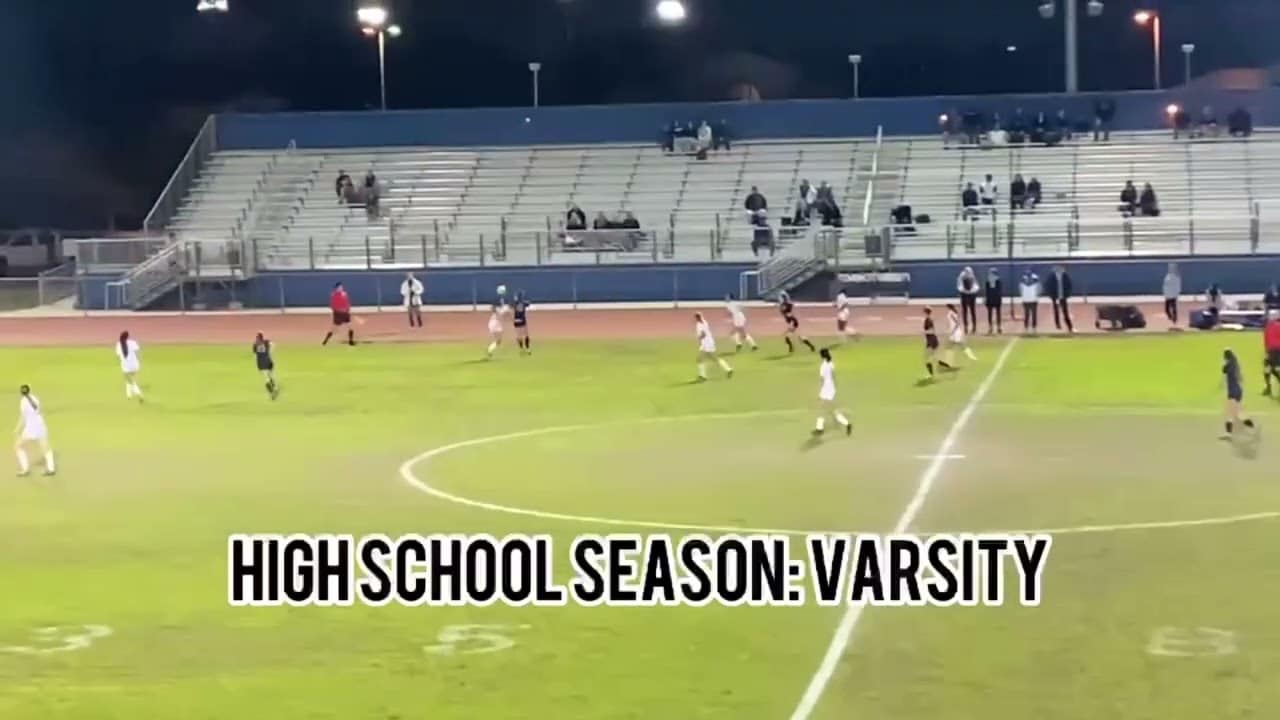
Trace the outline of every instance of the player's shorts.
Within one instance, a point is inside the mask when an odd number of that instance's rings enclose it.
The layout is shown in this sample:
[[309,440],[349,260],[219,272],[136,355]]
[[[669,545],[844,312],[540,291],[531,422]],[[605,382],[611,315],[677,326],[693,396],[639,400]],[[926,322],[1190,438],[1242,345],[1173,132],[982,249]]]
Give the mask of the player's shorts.
[[838,331],[842,332],[845,331],[848,325],[848,319],[837,319],[837,323],[836,321]]
[[1243,399],[1243,391],[1241,385],[1232,385],[1227,387],[1227,399],[1232,401],[1241,402]]
[[520,329],[527,327],[527,319],[522,319],[518,318],[513,320],[513,325],[515,328]]
[[786,316],[785,319],[786,324],[789,330],[797,330],[799,327],[799,323],[798,319],[794,316]]
[[1266,355],[1265,364],[1271,368],[1280,369],[1280,350],[1269,350]]
[[925,346],[927,350],[937,350],[939,347],[939,341],[937,335],[927,335],[925,338]]
[[48,434],[47,427],[43,422],[35,423],[28,422],[24,424],[21,439],[25,441],[35,441],[47,439]]
[[332,316],[333,325],[337,326],[346,325],[351,322],[351,316],[349,312],[333,311]]
[[274,371],[274,365],[273,361],[269,360],[265,360],[259,359],[256,364],[258,370],[263,372],[270,371]]

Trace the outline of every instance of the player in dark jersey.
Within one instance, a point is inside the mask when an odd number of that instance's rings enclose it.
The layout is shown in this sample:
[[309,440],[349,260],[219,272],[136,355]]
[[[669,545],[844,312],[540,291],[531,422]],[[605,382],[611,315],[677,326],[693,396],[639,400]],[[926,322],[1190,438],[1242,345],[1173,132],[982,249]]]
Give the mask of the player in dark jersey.
[[274,362],[272,356],[272,344],[262,333],[258,333],[253,344],[253,352],[255,356],[257,369],[261,372],[267,381],[265,387],[270,397],[273,401],[278,397],[280,389],[274,374]]
[[1250,429],[1256,428],[1254,422],[1243,414],[1242,406],[1243,396],[1243,389],[1241,368],[1237,357],[1231,349],[1225,349],[1223,355],[1224,362],[1222,372],[1227,394],[1225,414],[1225,432],[1220,439],[1228,440],[1232,439],[1235,427],[1237,422]]
[[935,364],[945,370],[949,370],[953,367],[943,360],[937,360],[937,355],[940,349],[940,345],[931,308],[924,308],[923,332],[925,344],[924,352],[927,374],[924,380],[929,382],[935,378]]
[[517,291],[511,307],[514,327],[517,340],[517,345],[521,350],[522,354],[531,354],[531,342],[528,327],[528,312],[531,306],[525,296],[523,291]]
[[799,322],[794,313],[794,306],[788,293],[780,292],[778,300],[778,307],[785,324],[784,339],[787,345],[789,353],[793,353],[795,348],[793,341],[797,339],[809,348],[811,352],[816,351],[815,345],[799,332]]

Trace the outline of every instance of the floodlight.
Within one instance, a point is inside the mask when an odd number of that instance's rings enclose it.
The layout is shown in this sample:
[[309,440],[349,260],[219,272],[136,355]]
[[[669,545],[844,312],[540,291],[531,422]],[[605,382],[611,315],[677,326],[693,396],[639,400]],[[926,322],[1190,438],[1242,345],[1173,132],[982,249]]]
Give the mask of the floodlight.
[[674,24],[682,22],[686,19],[687,13],[685,6],[680,0],[661,0],[656,6],[655,11],[660,21],[669,24]]
[[386,32],[390,37],[399,37],[402,33],[401,26],[393,24],[387,27]]
[[357,18],[360,23],[366,26],[376,28],[380,28],[387,22],[388,16],[388,12],[386,8],[379,5],[368,5],[360,7],[357,11]]
[[1146,10],[1142,10],[1135,12],[1133,17],[1136,22],[1141,25],[1144,25],[1151,21],[1154,17],[1154,13]]

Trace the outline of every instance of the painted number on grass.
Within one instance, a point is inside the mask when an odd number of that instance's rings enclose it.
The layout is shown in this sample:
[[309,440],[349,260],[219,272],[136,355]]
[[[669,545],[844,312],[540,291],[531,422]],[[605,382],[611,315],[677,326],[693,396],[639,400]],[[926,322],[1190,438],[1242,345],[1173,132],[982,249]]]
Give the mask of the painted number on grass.
[[1206,627],[1191,628],[1163,627],[1155,630],[1147,647],[1147,653],[1151,655],[1171,657],[1201,657],[1233,655],[1237,652],[1236,634],[1232,631]]
[[109,627],[101,625],[84,625],[82,626],[58,626],[37,628],[30,633],[26,645],[0,646],[0,653],[39,655],[76,651],[90,647],[94,641],[111,635],[112,631]]
[[530,625],[475,624],[445,626],[439,633],[436,644],[424,646],[424,651],[429,654],[448,655],[484,654],[498,652],[515,646],[516,642],[510,636],[511,632],[530,629]]

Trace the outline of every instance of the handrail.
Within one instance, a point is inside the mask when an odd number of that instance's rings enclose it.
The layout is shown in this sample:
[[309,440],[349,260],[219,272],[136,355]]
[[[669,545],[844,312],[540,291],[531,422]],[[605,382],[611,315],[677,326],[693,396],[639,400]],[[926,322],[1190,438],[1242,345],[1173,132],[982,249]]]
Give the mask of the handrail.
[[[204,122],[178,165],[150,210],[144,219],[143,226],[143,232],[157,231],[163,228],[153,226],[157,214],[169,199],[169,195],[175,191],[175,183],[183,176],[184,172],[193,161],[196,152],[209,138],[213,138],[213,143],[216,147],[215,115],[209,115]],[[167,223],[167,217],[160,224]],[[217,148],[210,149],[210,154]]]
[[883,143],[883,126],[878,126],[876,136],[875,147],[873,153],[872,162],[865,195],[862,217],[862,224],[864,227],[870,224],[870,215],[873,198],[875,181],[879,170],[879,158]]

